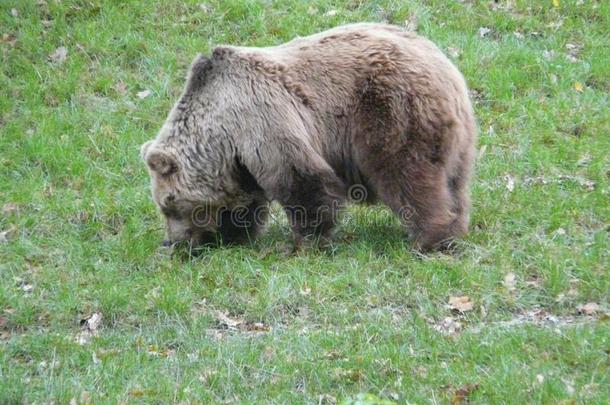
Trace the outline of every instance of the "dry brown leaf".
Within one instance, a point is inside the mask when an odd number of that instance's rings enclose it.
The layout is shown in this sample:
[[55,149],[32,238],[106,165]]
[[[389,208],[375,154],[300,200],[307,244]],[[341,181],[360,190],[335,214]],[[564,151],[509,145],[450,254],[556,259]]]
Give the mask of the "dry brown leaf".
[[138,91],[137,96],[138,98],[143,99],[150,96],[153,93],[149,90],[143,90],[139,92]]
[[67,58],[68,52],[67,48],[62,46],[58,48],[53,52],[49,55],[49,59],[53,62],[58,64],[62,64]]
[[149,345],[147,349],[147,353],[150,355],[155,356],[167,358],[168,357],[173,357],[175,354],[175,350],[170,348],[160,348],[156,345]]
[[434,329],[446,336],[456,336],[462,331],[462,326],[460,322],[451,317],[445,317],[442,321],[438,322],[434,325]]
[[272,348],[274,347],[266,346],[263,351],[263,355],[266,360],[272,360],[275,355],[275,350]]
[[299,291],[300,295],[305,296],[309,296],[311,293],[311,288],[307,287],[305,287]]
[[13,213],[18,212],[18,205],[14,203],[7,203],[3,205],[2,212],[5,216],[7,216]]
[[212,313],[218,322],[223,326],[230,329],[237,329],[238,326],[244,323],[244,321],[240,319],[233,319],[229,317],[226,313],[219,311],[213,311]]
[[119,94],[124,95],[127,93],[127,85],[122,81],[120,81],[115,84],[115,89]]
[[257,322],[253,323],[245,323],[243,329],[250,332],[267,332],[271,330],[270,326],[260,322]]
[[99,327],[103,318],[103,315],[99,312],[95,312],[90,316],[81,320],[81,328],[88,331],[95,332]]
[[479,384],[466,384],[455,391],[452,397],[451,404],[461,404],[468,401],[469,397],[473,393],[479,388]]
[[579,167],[588,167],[592,160],[592,157],[589,153],[585,154],[578,160],[577,165]]
[[318,403],[321,404],[326,404],[333,405],[337,403],[337,398],[329,394],[323,394],[319,396]]
[[419,21],[418,20],[418,16],[414,13],[410,13],[408,20],[405,21],[405,27],[407,31],[417,32],[418,28]]
[[491,31],[491,29],[487,27],[480,27],[478,31],[478,36],[482,38],[488,35]]
[[8,242],[14,234],[16,230],[16,228],[12,226],[8,229],[3,231],[0,231],[0,244],[4,243],[8,243]]
[[552,50],[544,50],[542,54],[544,59],[549,60],[551,60],[555,58],[556,56],[556,52]]
[[81,332],[76,336],[76,340],[78,344],[83,345],[89,343],[92,337],[98,335],[98,329],[101,324],[103,317],[102,312],[96,312],[91,315],[85,318],[80,321],[81,327]]
[[599,311],[599,305],[594,302],[590,302],[583,305],[581,305],[577,308],[579,313],[586,315],[592,315]]
[[506,274],[503,280],[503,284],[509,292],[510,291],[514,291],[516,288],[516,277],[514,273],[511,272]]
[[455,59],[456,59],[460,57],[462,52],[459,48],[455,47],[448,47],[447,49],[448,55]]
[[506,187],[509,192],[513,192],[515,187],[515,180],[514,176],[510,174],[506,174],[504,177],[504,179],[506,182]]
[[473,310],[474,308],[474,304],[468,296],[451,296],[449,299],[449,308],[454,311],[462,313]]
[[91,394],[87,391],[83,391],[80,396],[80,404],[86,405],[91,404]]
[[9,33],[4,33],[0,41],[2,43],[6,43],[10,45],[10,46],[14,46],[16,42],[17,38],[15,34]]

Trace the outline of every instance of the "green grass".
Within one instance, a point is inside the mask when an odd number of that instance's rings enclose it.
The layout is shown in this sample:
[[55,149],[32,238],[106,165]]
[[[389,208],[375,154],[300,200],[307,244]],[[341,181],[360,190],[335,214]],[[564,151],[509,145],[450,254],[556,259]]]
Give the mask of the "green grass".
[[[0,240],[0,403],[67,403],[73,398],[84,403],[139,403],[230,402],[315,403],[347,400],[363,393],[401,403],[446,403],[460,400],[457,390],[472,384],[468,399],[480,403],[605,403],[610,393],[609,257],[610,71],[610,3],[605,1],[515,1],[495,3],[486,1],[212,1],[203,9],[194,1],[45,1],[2,0],[0,6],[0,222]],[[329,251],[290,256],[283,253],[290,234],[280,215],[261,239],[251,246],[221,248],[189,261],[169,257],[160,247],[163,223],[150,198],[148,176],[138,154],[139,145],[154,136],[182,88],[186,69],[196,52],[209,52],[213,44],[271,45],[347,22],[380,21],[402,24],[415,14],[420,32],[448,51],[472,87],[481,130],[471,232],[454,255],[419,255],[410,249],[396,220],[382,207],[350,207]],[[104,316],[97,335],[83,346],[76,342],[81,320],[96,311]],[[459,316],[446,307],[450,296],[469,295],[475,309]],[[462,324],[461,333],[447,336],[434,328],[448,316]],[[233,329],[222,329],[216,310],[246,322]],[[69,50],[64,63],[50,62],[49,55],[61,45]],[[591,316],[578,315],[578,306],[595,301],[601,308]],[[502,283],[508,272],[516,276],[514,291]],[[153,94],[141,100],[136,93],[147,89]],[[507,188],[508,179],[514,179],[514,191]],[[526,313],[535,321],[520,323]],[[480,37],[481,26],[492,31]]]

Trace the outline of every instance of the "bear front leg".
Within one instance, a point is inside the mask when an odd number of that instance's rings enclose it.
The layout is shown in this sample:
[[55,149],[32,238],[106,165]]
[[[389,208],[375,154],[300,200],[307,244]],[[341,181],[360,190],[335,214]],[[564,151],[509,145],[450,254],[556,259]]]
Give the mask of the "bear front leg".
[[318,246],[327,242],[333,228],[337,222],[339,213],[344,204],[345,198],[345,184],[330,170],[318,172],[310,170],[299,170],[293,167],[287,189],[282,193],[283,197],[280,201],[287,215],[291,227],[295,235],[295,250],[299,250],[306,245]]
[[247,206],[241,206],[223,210],[219,216],[218,233],[221,241],[225,244],[239,244],[251,242],[259,235],[262,228],[264,228],[268,218],[268,202],[263,199],[255,199],[252,203]]

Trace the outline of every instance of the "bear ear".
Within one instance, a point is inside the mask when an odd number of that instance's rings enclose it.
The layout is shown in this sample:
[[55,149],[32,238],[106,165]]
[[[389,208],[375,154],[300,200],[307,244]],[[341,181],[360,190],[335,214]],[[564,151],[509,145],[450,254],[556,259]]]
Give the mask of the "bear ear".
[[178,167],[176,161],[171,155],[164,151],[157,149],[155,149],[148,152],[145,157],[145,160],[151,170],[164,176],[167,176],[177,171]]
[[146,142],[140,147],[140,156],[143,160],[147,160],[145,159],[147,152],[153,143],[154,141],[152,140],[150,140]]
[[202,54],[198,54],[193,61],[191,65],[187,79],[187,90],[195,90],[200,87],[204,84],[207,77],[212,68],[212,60]]

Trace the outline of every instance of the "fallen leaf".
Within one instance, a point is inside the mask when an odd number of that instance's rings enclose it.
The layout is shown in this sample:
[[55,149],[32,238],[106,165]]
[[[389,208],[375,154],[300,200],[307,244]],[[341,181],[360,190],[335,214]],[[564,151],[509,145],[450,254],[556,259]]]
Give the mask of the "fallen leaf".
[[333,405],[337,403],[337,398],[329,394],[323,394],[319,396],[318,401],[319,404],[326,404]]
[[14,46],[16,42],[17,38],[15,34],[9,33],[4,33],[0,41],[2,43],[6,43],[10,45],[10,46]]
[[143,99],[150,96],[153,93],[149,90],[143,90],[139,92],[138,91],[137,96],[138,98]]
[[480,27],[478,31],[478,36],[482,38],[488,35],[491,31],[491,29],[487,27]]
[[513,192],[515,187],[515,180],[514,176],[510,174],[506,174],[504,177],[504,179],[506,182],[506,187],[509,192]]
[[353,397],[345,399],[340,403],[343,405],[392,405],[396,403],[393,401],[381,398],[376,395],[369,393],[361,393]]
[[449,299],[449,308],[454,311],[462,313],[473,310],[474,308],[474,304],[468,296],[451,296]]
[[15,226],[10,228],[4,231],[0,231],[0,244],[5,243],[7,243],[14,234],[16,230]]
[[270,326],[260,322],[256,322],[254,323],[248,323],[244,324],[244,329],[251,332],[267,332],[271,330]]
[[577,309],[579,313],[586,315],[592,315],[596,313],[599,309],[599,305],[594,302],[590,302],[583,305],[580,305]]
[[266,360],[271,360],[273,359],[275,355],[275,350],[272,348],[274,347],[266,346],[263,351],[263,355]]
[[2,209],[2,213],[6,216],[18,211],[18,205],[14,203],[5,203]]
[[168,357],[173,357],[175,354],[175,350],[170,348],[164,348],[160,349],[157,345],[151,345],[147,347],[147,352],[149,355],[167,358]]
[[411,13],[409,16],[408,20],[405,21],[405,27],[407,31],[409,31],[416,32],[418,28],[418,17],[415,13]]
[[568,60],[572,63],[578,63],[579,61],[580,52],[582,48],[582,45],[571,43],[566,43],[565,47],[567,51],[567,56]]
[[83,330],[87,330],[93,332],[97,331],[100,325],[103,318],[103,315],[99,312],[95,312],[90,316],[81,320],[81,327]]
[[91,394],[87,391],[83,391],[80,396],[80,404],[85,405],[91,404]]
[[461,50],[459,48],[455,47],[448,47],[447,50],[448,54],[453,58],[459,58],[461,54]]
[[351,382],[356,382],[361,381],[364,377],[362,370],[358,369],[346,369],[339,367],[333,370],[332,375],[333,379],[338,380],[347,379],[353,381]]
[[551,60],[555,58],[556,56],[556,52],[552,50],[544,50],[542,53],[544,59],[549,60]]
[[120,81],[115,84],[115,89],[119,94],[124,95],[127,93],[127,85],[122,81]]
[[503,284],[507,289],[509,291],[513,291],[517,288],[515,288],[516,282],[516,277],[514,273],[511,272],[506,274],[503,280]]
[[479,384],[466,384],[455,391],[453,395],[451,400],[451,404],[461,404],[467,401],[472,393],[476,391],[479,387]]
[[141,397],[145,395],[146,395],[145,391],[138,389],[134,389],[129,392],[129,396],[132,397]]
[[591,155],[589,154],[585,154],[578,160],[577,165],[579,167],[587,167],[591,163],[592,159]]
[[446,336],[456,336],[462,331],[462,326],[460,322],[451,317],[447,317],[434,325],[434,329]]
[[575,393],[574,382],[566,379],[562,379],[565,385],[566,393],[571,396],[572,395]]
[[577,92],[582,93],[584,91],[584,87],[582,83],[578,81],[577,80],[574,84],[574,88]]
[[59,64],[62,64],[67,58],[68,51],[67,48],[62,46],[58,48],[48,56],[52,62]]
[[86,344],[90,342],[91,337],[98,335],[98,329],[101,324],[103,317],[101,312],[96,312],[91,315],[85,318],[81,319],[80,323],[81,325],[81,331],[77,334],[76,339],[77,343],[81,345]]
[[230,329],[236,329],[239,325],[243,324],[244,321],[240,319],[233,319],[229,317],[226,313],[219,311],[213,311],[213,314],[218,322],[223,326]]

